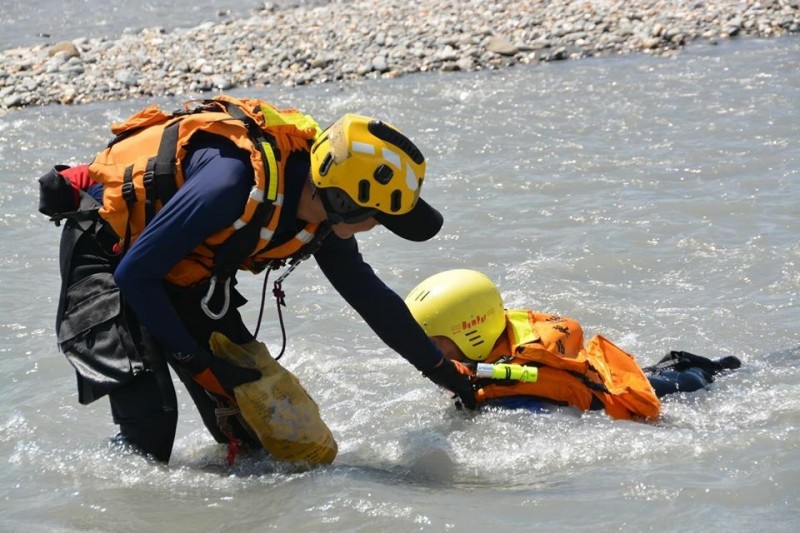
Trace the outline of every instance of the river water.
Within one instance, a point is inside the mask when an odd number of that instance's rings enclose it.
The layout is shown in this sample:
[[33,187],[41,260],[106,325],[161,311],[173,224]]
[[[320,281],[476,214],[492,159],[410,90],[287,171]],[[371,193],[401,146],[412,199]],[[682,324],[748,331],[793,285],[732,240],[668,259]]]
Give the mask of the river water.
[[[84,163],[109,140],[107,126],[149,102],[141,101],[20,109],[0,117],[0,301],[0,531],[498,531],[797,531],[800,524],[800,313],[797,306],[800,287],[800,37],[744,40],[713,47],[694,45],[674,59],[637,56],[554,63],[495,72],[414,75],[395,80],[235,92],[305,109],[325,124],[346,111],[385,117],[409,133],[429,159],[424,196],[447,216],[441,235],[426,244],[403,242],[380,228],[359,239],[362,252],[388,284],[403,295],[424,277],[454,266],[480,269],[497,281],[509,307],[528,307],[575,317],[589,334],[602,333],[649,365],[671,348],[715,356],[736,353],[745,365],[699,393],[665,400],[662,418],[654,425],[612,420],[601,413],[579,414],[567,409],[540,415],[518,410],[465,413],[381,343],[308,262],[285,281],[289,344],[282,362],[297,374],[318,403],[341,448],[333,466],[295,473],[258,454],[242,457],[232,469],[225,465],[225,448],[212,442],[180,385],[181,416],[172,464],[161,467],[113,446],[107,400],[79,407],[71,367],[56,350],[53,325],[58,287],[58,230],[37,213],[37,177],[54,163]],[[242,275],[246,321],[255,326],[261,279]],[[268,301],[260,337],[277,350],[281,339],[272,302]]]

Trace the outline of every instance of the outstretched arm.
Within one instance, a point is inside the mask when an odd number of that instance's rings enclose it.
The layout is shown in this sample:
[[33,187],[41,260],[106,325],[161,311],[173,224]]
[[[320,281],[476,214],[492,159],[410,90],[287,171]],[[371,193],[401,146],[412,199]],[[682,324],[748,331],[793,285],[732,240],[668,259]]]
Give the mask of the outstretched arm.
[[323,246],[315,255],[318,264],[333,286],[342,296],[361,316],[382,341],[406,359],[419,370],[425,373],[442,360],[442,354],[433,344],[414,320],[403,300],[376,275],[370,265],[365,262],[358,248],[356,238],[341,239],[332,234],[326,240]]
[[363,260],[354,237],[343,240],[331,234],[315,256],[323,272],[335,288],[388,346],[400,354],[433,382],[457,394],[463,405],[471,409],[476,408],[475,392],[469,377],[461,373],[454,363],[444,357],[413,318],[404,301],[378,278],[371,267]]

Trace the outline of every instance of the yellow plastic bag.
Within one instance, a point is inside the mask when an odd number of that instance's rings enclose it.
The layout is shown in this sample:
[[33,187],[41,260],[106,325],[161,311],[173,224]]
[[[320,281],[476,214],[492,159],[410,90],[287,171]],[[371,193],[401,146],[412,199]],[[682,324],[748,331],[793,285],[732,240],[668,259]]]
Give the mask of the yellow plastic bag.
[[338,447],[330,430],[321,418],[318,406],[301,385],[298,379],[271,357],[265,344],[255,341],[242,345],[235,344],[220,332],[214,332],[210,339],[211,349],[216,356],[239,366],[257,369],[263,374],[260,380],[235,387],[234,392],[242,416],[253,430],[266,450],[277,460],[292,462],[306,462],[310,464],[331,464],[337,453]]

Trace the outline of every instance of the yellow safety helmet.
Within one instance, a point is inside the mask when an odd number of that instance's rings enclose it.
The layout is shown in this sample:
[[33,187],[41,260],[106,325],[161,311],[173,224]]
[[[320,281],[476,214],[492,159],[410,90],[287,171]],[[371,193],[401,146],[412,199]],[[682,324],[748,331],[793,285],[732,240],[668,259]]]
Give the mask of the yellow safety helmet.
[[429,336],[444,336],[454,341],[467,358],[476,361],[483,361],[489,356],[496,341],[504,331],[506,325],[504,307],[501,295],[493,282],[485,275],[477,271],[465,269],[455,269],[438,273],[424,280],[407,294],[405,302],[415,319]]
[[442,215],[419,197],[426,169],[424,157],[415,144],[393,126],[379,120],[352,114],[346,114],[321,133],[311,148],[311,177],[318,190],[330,222],[334,224],[342,222],[355,223],[372,216],[394,233],[411,240],[427,240],[438,232],[442,224]]

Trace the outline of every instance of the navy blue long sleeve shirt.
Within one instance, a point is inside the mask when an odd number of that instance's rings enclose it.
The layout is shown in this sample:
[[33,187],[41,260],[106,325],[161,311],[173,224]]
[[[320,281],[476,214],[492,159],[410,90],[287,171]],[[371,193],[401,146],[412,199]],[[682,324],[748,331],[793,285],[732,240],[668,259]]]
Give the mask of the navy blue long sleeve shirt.
[[[183,162],[185,183],[158,213],[127,252],[115,272],[115,278],[124,296],[141,322],[162,344],[166,350],[174,352],[195,353],[198,345],[171,304],[164,285],[164,277],[177,263],[211,235],[231,225],[241,214],[253,184],[253,171],[248,154],[227,141],[209,136],[197,135]],[[442,359],[442,355],[416,323],[401,298],[381,281],[362,257],[355,238],[341,239],[331,233],[314,256],[324,274],[338,292],[360,315],[381,339],[421,371],[429,370]],[[279,244],[294,236],[301,221],[296,220],[297,204],[309,170],[309,158],[305,152],[294,152],[287,161],[285,199],[280,221],[273,242]]]

